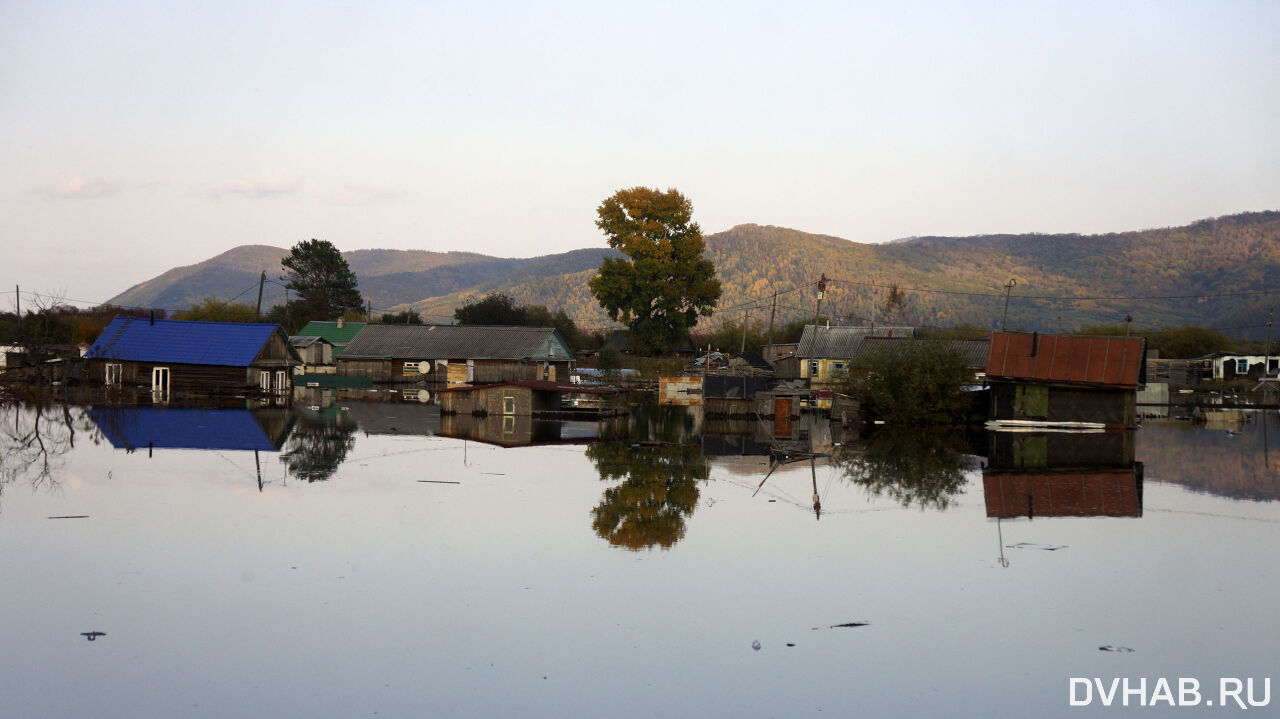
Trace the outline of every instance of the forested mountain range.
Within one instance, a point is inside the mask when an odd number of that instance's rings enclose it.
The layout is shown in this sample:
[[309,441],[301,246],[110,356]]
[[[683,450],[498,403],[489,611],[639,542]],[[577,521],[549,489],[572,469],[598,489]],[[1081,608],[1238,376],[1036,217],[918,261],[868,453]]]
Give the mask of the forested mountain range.
[[[987,235],[967,237],[919,237],[881,244],[865,244],[773,226],[744,225],[706,236],[708,253],[725,288],[713,323],[736,322],[767,323],[777,291],[777,323],[816,314],[818,278],[828,277],[820,314],[838,321],[888,320],[944,326],[965,322],[998,327],[1004,314],[1006,282],[1014,280],[1008,306],[1007,326],[1052,331],[1096,324],[1119,324],[1129,315],[1136,329],[1192,324],[1221,328],[1236,336],[1261,336],[1280,289],[1280,212],[1267,211],[1209,219],[1181,227],[1092,235],[1060,234]],[[344,254],[360,281],[360,290],[380,309],[412,308],[437,318],[450,316],[455,306],[493,291],[506,292],[518,302],[564,309],[586,328],[608,324],[586,285],[608,250],[601,247],[525,259],[499,258],[470,253],[364,249]],[[199,264],[172,270],[112,298],[114,304],[180,309],[210,297],[254,303],[260,270],[278,281],[286,248],[243,245]],[[283,288],[269,282],[263,306],[283,300]]]

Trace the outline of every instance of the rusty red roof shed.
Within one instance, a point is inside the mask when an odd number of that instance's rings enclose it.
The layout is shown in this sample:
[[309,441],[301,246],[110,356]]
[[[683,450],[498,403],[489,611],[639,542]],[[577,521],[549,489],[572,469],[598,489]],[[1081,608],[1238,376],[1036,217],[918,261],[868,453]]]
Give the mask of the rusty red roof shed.
[[1046,335],[1035,333],[992,333],[986,371],[988,379],[1087,386],[1112,389],[1136,389],[1142,384],[1145,359],[1145,339],[1138,337],[1117,337]]

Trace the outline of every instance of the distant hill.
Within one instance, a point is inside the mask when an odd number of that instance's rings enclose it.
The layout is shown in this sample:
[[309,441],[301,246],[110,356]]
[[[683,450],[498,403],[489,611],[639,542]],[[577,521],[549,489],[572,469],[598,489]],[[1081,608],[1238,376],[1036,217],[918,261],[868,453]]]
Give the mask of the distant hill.
[[[1008,310],[1008,326],[1053,331],[1100,323],[1119,324],[1132,315],[1136,329],[1192,323],[1227,329],[1234,335],[1262,336],[1268,311],[1280,296],[1260,292],[1280,287],[1280,212],[1255,212],[1200,221],[1189,226],[1098,235],[1038,234],[911,238],[883,244],[865,244],[773,226],[743,225],[707,236],[707,254],[715,264],[725,290],[714,322],[741,321],[744,308],[750,322],[768,322],[773,292],[778,292],[776,322],[813,316],[817,308],[815,283],[824,273],[829,279],[821,314],[845,321],[887,320],[944,326],[963,322],[998,326],[1004,310],[1004,283],[1015,279]],[[412,307],[429,315],[449,316],[457,305],[496,290],[508,293],[521,303],[534,303],[565,310],[588,328],[608,323],[586,285],[609,250],[600,247],[520,260],[465,253],[365,249],[345,254],[359,278],[361,291],[382,309]],[[231,298],[251,287],[240,299],[253,302],[260,270],[279,278],[284,248],[245,245],[193,266],[173,269],[112,299],[116,304],[179,309],[208,297]],[[891,284],[902,288],[902,301],[894,308],[886,307]],[[264,306],[283,300],[282,291],[269,283]]]

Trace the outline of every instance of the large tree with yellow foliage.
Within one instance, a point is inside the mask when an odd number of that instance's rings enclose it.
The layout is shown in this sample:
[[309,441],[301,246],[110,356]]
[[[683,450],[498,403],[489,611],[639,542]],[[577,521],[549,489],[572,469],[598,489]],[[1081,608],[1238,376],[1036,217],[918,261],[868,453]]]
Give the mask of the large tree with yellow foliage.
[[703,256],[705,245],[699,226],[692,221],[692,203],[674,188],[663,192],[643,186],[618,191],[600,204],[596,224],[606,235],[609,246],[623,253],[626,258],[606,258],[590,284],[591,291],[612,319],[628,325],[637,341],[655,351],[666,351],[696,323],[699,316],[710,316],[721,294],[721,288],[713,263]]

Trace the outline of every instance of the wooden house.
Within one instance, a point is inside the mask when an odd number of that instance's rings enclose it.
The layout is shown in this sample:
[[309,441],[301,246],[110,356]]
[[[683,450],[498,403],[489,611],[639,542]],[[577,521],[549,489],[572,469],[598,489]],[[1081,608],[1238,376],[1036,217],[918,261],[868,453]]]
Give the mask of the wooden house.
[[573,354],[566,342],[553,328],[505,326],[392,325],[370,324],[360,331],[337,359],[339,375],[368,377],[377,382],[424,382],[440,385],[540,380],[568,382],[573,362]]
[[118,316],[107,327],[86,353],[92,378],[109,386],[145,387],[160,395],[204,395],[253,392],[287,393],[293,388],[293,368],[302,363],[279,325],[165,320]]
[[309,321],[295,336],[312,337],[320,337],[331,344],[333,357],[340,356],[348,345],[362,330],[367,324],[363,322],[350,322],[340,319],[336,321]]
[[829,327],[814,325],[806,325],[794,355],[775,360],[774,367],[779,379],[806,379],[813,388],[828,388],[840,383],[846,375],[848,370],[862,340],[869,337],[894,338],[908,338],[914,336],[914,328],[889,326],[871,327]]
[[1204,358],[1210,367],[1212,379],[1221,381],[1242,380],[1259,380],[1265,376],[1276,377],[1280,372],[1280,355],[1274,356],[1253,354],[1219,353]]
[[330,341],[320,336],[295,335],[288,337],[291,345],[305,365],[334,365],[334,346]]
[[1049,335],[1033,333],[994,333],[991,338],[986,373],[991,389],[989,418],[999,423],[1045,424],[1084,423],[1112,428],[1131,428],[1136,426],[1136,392],[1145,382],[1145,339],[1137,337],[1104,337]]

